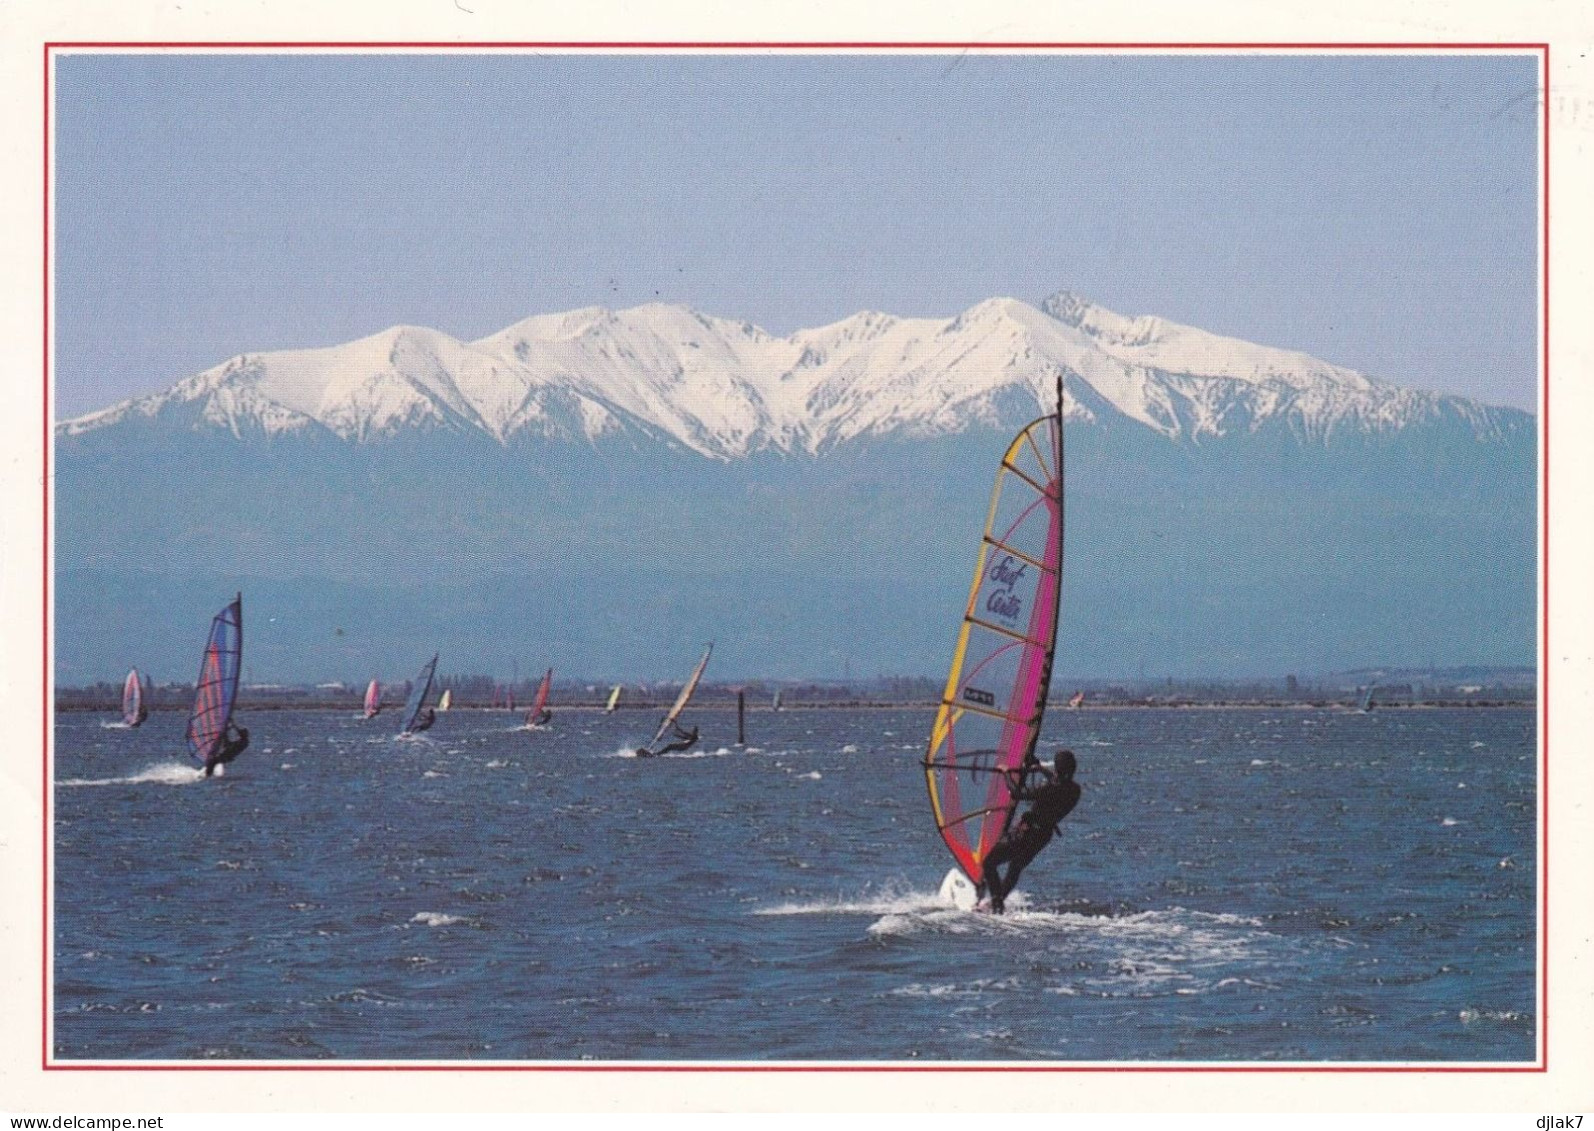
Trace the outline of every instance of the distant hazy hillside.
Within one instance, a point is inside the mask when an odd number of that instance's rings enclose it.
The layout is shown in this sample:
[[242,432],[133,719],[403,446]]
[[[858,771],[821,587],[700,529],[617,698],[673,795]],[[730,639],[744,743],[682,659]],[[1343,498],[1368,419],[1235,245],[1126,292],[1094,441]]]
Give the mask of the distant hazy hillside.
[[864,314],[783,338],[672,306],[537,316],[473,344],[409,327],[329,349],[242,355],[165,391],[61,424],[57,431],[57,658],[63,681],[111,678],[135,662],[165,678],[191,678],[204,625],[225,596],[246,589],[246,660],[256,678],[403,677],[439,647],[464,671],[542,664],[633,677],[668,677],[712,636],[718,672],[797,677],[840,672],[932,673],[944,668],[997,458],[1013,430],[1042,411],[1059,376],[1066,382],[1069,450],[1067,567],[1060,672],[1242,675],[1388,664],[1533,663],[1535,630],[1536,428],[1531,415],[1389,385],[1311,358],[1149,318],[1124,318],[1065,292],[1037,307],[995,298],[947,321]]

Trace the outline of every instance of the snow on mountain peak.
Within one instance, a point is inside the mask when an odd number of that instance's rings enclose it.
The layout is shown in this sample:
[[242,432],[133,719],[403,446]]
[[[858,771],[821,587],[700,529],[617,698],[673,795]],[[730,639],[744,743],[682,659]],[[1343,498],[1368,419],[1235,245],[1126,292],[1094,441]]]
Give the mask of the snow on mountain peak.
[[1055,293],[1043,301],[1040,309],[1056,320],[1079,329],[1094,338],[1121,346],[1144,346],[1158,339],[1167,325],[1162,319],[1152,316],[1126,317],[1106,309],[1067,289]]
[[238,356],[159,393],[62,423],[66,436],[167,414],[191,427],[270,435],[328,431],[350,442],[371,442],[416,429],[484,433],[502,444],[521,437],[587,441],[638,430],[713,458],[730,459],[764,449],[817,452],[865,435],[937,436],[979,424],[1011,424],[1014,414],[1048,407],[1055,380],[1065,378],[1070,418],[1125,417],[1177,441],[1196,441],[1280,419],[1303,438],[1323,440],[1342,427],[1386,431],[1447,410],[1488,429],[1491,409],[1379,383],[1297,352],[1257,345],[1149,316],[1124,317],[1065,289],[1036,307],[1007,296],[987,299],[951,318],[905,318],[867,310],[830,324],[776,338],[750,322],[717,318],[677,304],[652,303],[617,311],[599,307],[534,316],[468,344],[425,326],[397,326],[343,345]]

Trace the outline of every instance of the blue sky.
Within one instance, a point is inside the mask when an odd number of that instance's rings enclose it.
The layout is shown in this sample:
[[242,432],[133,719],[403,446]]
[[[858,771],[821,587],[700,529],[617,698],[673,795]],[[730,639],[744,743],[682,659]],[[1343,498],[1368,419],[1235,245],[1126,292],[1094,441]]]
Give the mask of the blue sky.
[[240,352],[333,344],[407,322],[474,339],[539,311],[665,300],[785,333],[869,308],[905,315],[950,315],[994,294],[1035,302],[1064,285],[1125,314],[1154,314],[1271,345],[1296,348],[1388,380],[1530,409],[1537,403],[1537,56],[1341,54],[1322,56],[223,55],[63,55],[56,69],[56,407],[63,418],[162,387]]

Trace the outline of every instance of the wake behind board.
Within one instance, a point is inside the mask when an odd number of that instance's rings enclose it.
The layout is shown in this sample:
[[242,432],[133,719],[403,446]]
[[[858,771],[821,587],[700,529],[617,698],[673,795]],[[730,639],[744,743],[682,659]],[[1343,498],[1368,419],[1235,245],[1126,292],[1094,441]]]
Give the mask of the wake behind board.
[[947,874],[940,888],[940,898],[958,910],[971,911],[977,909],[978,895],[976,888],[960,869],[954,867]]

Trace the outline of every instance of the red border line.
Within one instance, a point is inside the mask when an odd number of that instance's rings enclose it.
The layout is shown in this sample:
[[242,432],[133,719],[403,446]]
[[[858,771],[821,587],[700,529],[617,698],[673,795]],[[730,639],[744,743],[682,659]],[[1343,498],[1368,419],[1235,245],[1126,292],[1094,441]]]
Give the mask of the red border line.
[[166,42],[112,41],[58,41],[45,43],[46,49],[108,49],[117,48],[201,50],[268,49],[302,49],[309,48],[363,50],[405,49],[486,50],[561,49],[582,50],[623,49],[735,51],[758,50],[1003,50],[1024,51],[1095,50],[1136,51],[1147,54],[1165,50],[1306,52],[1330,50],[1497,51],[1546,50],[1548,44],[1528,42],[1477,43],[1473,42],[1324,42],[1320,43],[1202,42],[1135,43],[1115,42],[911,41],[901,42],[857,41],[642,41],[428,41],[406,42],[358,41],[182,41]]
[[[1546,43],[1325,42],[1321,43],[921,42],[839,41],[780,42],[554,41],[496,42],[445,41],[404,43],[360,41],[189,42],[45,41],[43,49],[42,305],[43,473],[42,681],[41,974],[41,1070],[72,1072],[288,1072],[859,1073],[1011,1073],[1496,1074],[1548,1073],[1549,893],[1549,554],[1550,128],[1550,45]],[[51,693],[51,560],[50,515],[53,426],[51,415],[51,59],[55,51],[108,49],[229,51],[332,49],[369,52],[391,49],[444,51],[553,49],[592,50],[815,51],[861,50],[1116,51],[1150,54],[1165,51],[1304,53],[1333,51],[1488,52],[1538,51],[1541,58],[1542,216],[1538,231],[1541,249],[1540,586],[1542,601],[1539,677],[1540,994],[1538,1063],[1493,1065],[1285,1064],[1249,1065],[1071,1064],[712,1064],[544,1063],[522,1064],[272,1064],[268,1063],[92,1064],[51,1063],[49,1041],[51,944],[49,906],[53,796],[50,779]]]
[[989,1073],[1223,1073],[1314,1074],[1351,1073],[1374,1074],[1414,1073],[1433,1074],[1538,1074],[1544,1070],[1536,1065],[1450,1065],[1266,1064],[1217,1065],[1157,1064],[972,1064],[965,1062],[872,1065],[856,1063],[766,1064],[683,1062],[679,1064],[569,1062],[565,1063],[485,1064],[466,1062],[455,1064],[340,1064],[317,1062],[298,1064],[202,1063],[50,1065],[60,1071],[145,1072],[199,1071],[204,1072],[596,1072],[711,1073]]
[[52,619],[52,574],[50,526],[50,479],[53,437],[51,406],[51,285],[50,203],[51,199],[51,48],[45,44],[43,60],[42,280],[42,399],[43,435],[41,488],[42,572],[41,628],[44,678],[41,685],[42,724],[41,800],[43,817],[41,831],[41,1049],[43,1068],[49,1069],[49,1054],[51,923],[49,896],[51,833],[53,822],[49,750],[53,717],[50,639]]
[[1549,953],[1549,878],[1550,856],[1549,823],[1549,760],[1550,560],[1550,432],[1549,428],[1550,374],[1550,49],[1547,43],[1542,50],[1542,99],[1540,124],[1543,149],[1541,174],[1542,182],[1541,267],[1542,271],[1541,329],[1541,490],[1540,519],[1542,530],[1540,573],[1542,592],[1542,617],[1540,673],[1540,727],[1541,758],[1539,795],[1541,850],[1540,983],[1540,1061],[1547,1073],[1549,1045],[1548,988],[1550,976]]

